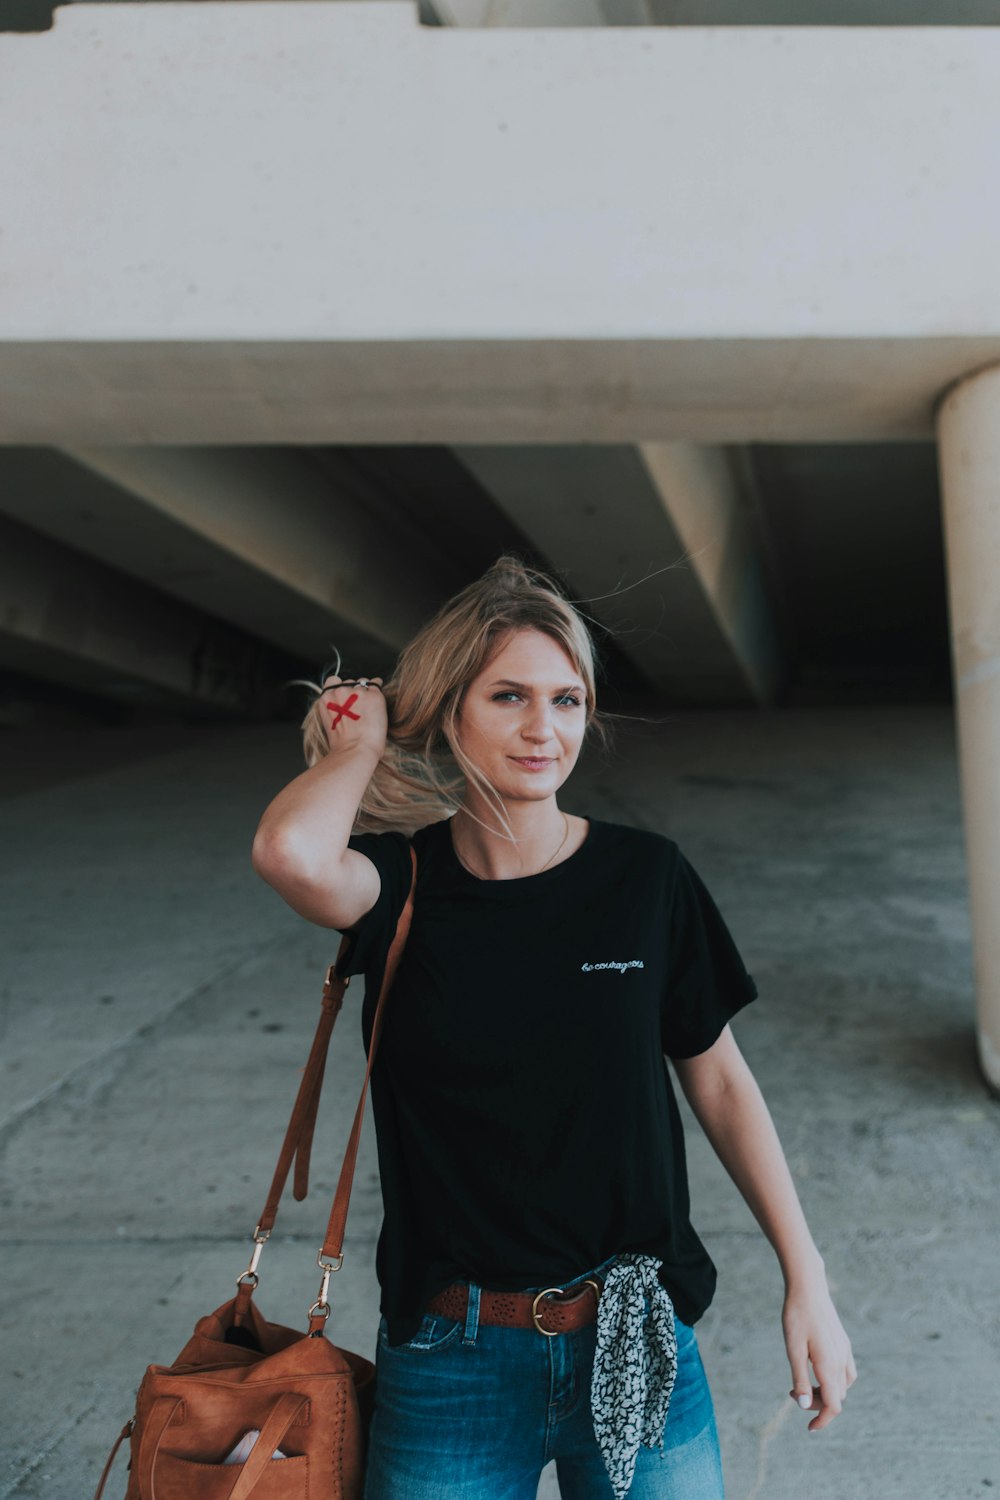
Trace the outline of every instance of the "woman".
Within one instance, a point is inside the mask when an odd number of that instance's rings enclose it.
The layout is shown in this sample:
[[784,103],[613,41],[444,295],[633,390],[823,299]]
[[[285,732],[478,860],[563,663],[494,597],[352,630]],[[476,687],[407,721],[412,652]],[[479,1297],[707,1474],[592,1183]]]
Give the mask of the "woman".
[[266,809],[254,845],[254,867],[306,919],[352,934],[340,973],[366,975],[362,1028],[367,1049],[388,949],[411,883],[411,838],[418,862],[413,923],[388,1001],[371,1087],[385,1212],[375,1260],[381,1293],[375,1401],[364,1500],[534,1500],[541,1469],[555,1458],[561,1494],[569,1500],[720,1500],[723,1480],[714,1412],[693,1327],[714,1296],[715,1268],[690,1222],[682,1125],[664,1057],[669,1056],[692,1109],[776,1251],[785,1277],[783,1328],[795,1396],[822,1430],[838,1413],[857,1372],[769,1114],[727,1022],[758,994],[712,897],[675,842],[662,834],[561,812],[557,800],[591,729],[607,741],[606,717],[596,709],[594,647],[584,621],[551,579],[508,555],[446,604],[404,649],[390,682],[325,674],[304,726],[308,767]]

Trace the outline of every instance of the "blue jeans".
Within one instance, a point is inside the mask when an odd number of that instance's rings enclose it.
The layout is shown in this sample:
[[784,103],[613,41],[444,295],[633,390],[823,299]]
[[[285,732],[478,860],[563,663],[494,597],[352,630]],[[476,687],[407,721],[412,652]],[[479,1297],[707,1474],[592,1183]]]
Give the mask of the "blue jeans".
[[[469,1306],[462,1320],[426,1313],[414,1338],[395,1348],[388,1343],[384,1316],[377,1337],[375,1406],[370,1430],[364,1500],[535,1500],[541,1469],[554,1458],[562,1500],[613,1500],[613,1492],[593,1430],[590,1408],[590,1380],[596,1343],[596,1322],[549,1338],[531,1330],[479,1322],[480,1285],[470,1282]],[[629,1500],[724,1500],[723,1476],[713,1404],[693,1328],[675,1316],[678,1364],[661,1449],[640,1445]],[[561,1285],[569,1287],[611,1265],[615,1257]]]

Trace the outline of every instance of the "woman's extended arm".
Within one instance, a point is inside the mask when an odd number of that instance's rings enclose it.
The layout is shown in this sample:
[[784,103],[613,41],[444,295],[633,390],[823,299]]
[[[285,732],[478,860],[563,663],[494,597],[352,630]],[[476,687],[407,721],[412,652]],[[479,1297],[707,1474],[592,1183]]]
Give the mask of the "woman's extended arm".
[[[809,1424],[809,1432],[824,1428],[841,1410],[844,1396],[857,1374],[850,1344],[830,1297],[822,1257],[812,1240],[771,1115],[759,1088],[727,1025],[713,1046],[695,1057],[671,1060],[687,1100],[720,1160],[740,1191],[774,1249],[786,1283],[782,1322],[793,1382],[792,1397],[809,1394],[807,1409],[820,1412]],[[810,1358],[819,1384],[814,1388],[807,1368]]]

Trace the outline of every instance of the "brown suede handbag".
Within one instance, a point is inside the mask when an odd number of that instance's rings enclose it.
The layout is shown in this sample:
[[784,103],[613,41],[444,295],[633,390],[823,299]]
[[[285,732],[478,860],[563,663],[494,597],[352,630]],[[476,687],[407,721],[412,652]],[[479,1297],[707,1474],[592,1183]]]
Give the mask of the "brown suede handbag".
[[[384,1005],[410,928],[416,882],[416,856],[411,844],[412,882],[389,953],[375,1013],[365,1078],[318,1263],[323,1276],[306,1332],[267,1322],[253,1303],[259,1257],[272,1229],[291,1163],[295,1159],[294,1198],[307,1197],[310,1155],[330,1036],[349,981],[334,972],[350,941],[347,933],[325,979],[320,1018],[263,1213],[253,1235],[254,1248],[250,1264],[237,1279],[237,1295],[197,1322],[193,1335],[172,1365],[149,1365],[137,1392],[135,1411],[116,1440],[97,1487],[95,1500],[100,1500],[119,1445],[130,1438],[129,1476],[125,1500],[334,1500],[362,1500],[368,1431],[374,1403],[375,1366],[369,1359],[334,1345],[326,1336],[329,1278],[343,1263],[343,1239],[368,1086],[381,1032]],[[256,1429],[243,1462],[233,1461],[233,1451]]]

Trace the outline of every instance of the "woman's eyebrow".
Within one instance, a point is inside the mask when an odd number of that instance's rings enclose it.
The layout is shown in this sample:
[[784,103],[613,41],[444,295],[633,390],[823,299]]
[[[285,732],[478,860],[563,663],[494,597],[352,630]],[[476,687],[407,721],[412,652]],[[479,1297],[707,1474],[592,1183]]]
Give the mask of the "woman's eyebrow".
[[[531,691],[528,685],[508,679],[498,679],[488,686],[507,685],[523,691]],[[576,683],[565,687],[559,688],[554,690],[555,692],[580,691],[584,691],[582,684]]]

